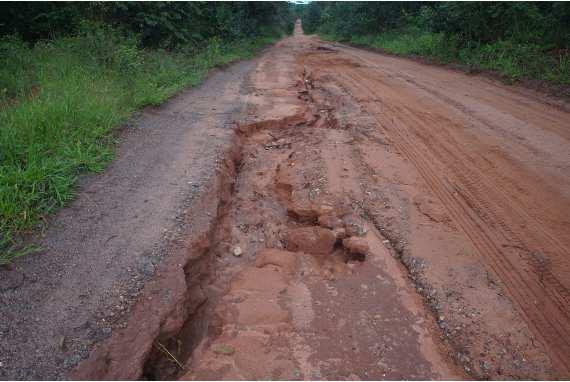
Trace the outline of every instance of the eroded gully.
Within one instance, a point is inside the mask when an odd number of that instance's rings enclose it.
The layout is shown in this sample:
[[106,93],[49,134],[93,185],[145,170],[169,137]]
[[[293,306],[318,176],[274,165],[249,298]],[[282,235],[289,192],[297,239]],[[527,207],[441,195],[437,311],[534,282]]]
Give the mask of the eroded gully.
[[[377,68],[347,48],[331,45],[301,34],[298,26],[294,36],[284,39],[263,55],[250,79],[254,91],[248,100],[248,118],[236,123],[233,143],[207,198],[216,198],[216,220],[185,240],[188,253],[183,264],[170,264],[153,289],[147,287],[126,329],[114,336],[75,371],[78,378],[217,379],[461,379],[468,375],[480,378],[538,378],[564,376],[564,360],[556,346],[545,339],[528,309],[521,305],[511,287],[519,276],[496,263],[495,247],[499,239],[489,234],[478,219],[485,218],[488,225],[501,216],[499,227],[514,235],[508,220],[495,208],[492,216],[484,213],[490,208],[481,198],[481,206],[463,205],[440,182],[456,175],[460,181],[462,157],[447,144],[453,137],[446,127],[462,128],[455,119],[444,119],[441,124],[431,121],[440,104],[430,105],[422,119],[399,105],[408,94],[389,83],[401,79],[383,75]],[[454,162],[425,149],[430,143],[426,131],[435,135],[432,139]],[[166,288],[179,297],[174,304],[155,291]],[[546,288],[557,285],[555,275],[547,274]],[[143,317],[155,314],[155,323],[147,328]],[[417,96],[420,104],[433,102],[423,94]],[[481,218],[473,218],[469,208],[479,210]],[[559,326],[563,331],[568,324],[561,315]],[[493,203],[502,200],[499,187]],[[531,283],[526,289],[531,293],[538,287]]]

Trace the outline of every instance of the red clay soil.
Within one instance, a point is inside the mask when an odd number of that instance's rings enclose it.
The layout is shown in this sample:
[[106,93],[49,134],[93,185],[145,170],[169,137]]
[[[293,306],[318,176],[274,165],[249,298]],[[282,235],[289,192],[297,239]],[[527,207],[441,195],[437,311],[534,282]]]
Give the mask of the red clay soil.
[[[455,255],[448,252],[445,267],[452,289],[455,275],[467,285],[475,261],[499,283],[494,282],[513,305],[513,313],[509,312],[508,326],[528,329],[528,341],[543,345],[552,363],[551,368],[567,376],[570,368],[570,305],[568,289],[570,285],[569,180],[570,153],[568,143],[570,136],[570,114],[513,92],[504,86],[399,59],[389,58],[338,46],[336,54],[308,54],[303,62],[317,83],[331,80],[363,108],[361,116],[371,118],[378,127],[371,135],[384,142],[406,160],[405,168],[384,153],[362,147],[362,156],[371,170],[379,169],[387,158],[395,167],[389,171],[397,184],[409,187],[421,179],[423,190],[408,190],[415,206],[433,225],[447,225],[447,229],[468,238],[469,247],[458,247]],[[418,220],[408,222],[410,247],[426,262],[441,262],[441,250],[450,244],[440,242],[433,248],[434,234],[416,234],[414,224],[426,224]],[[527,344],[520,334],[502,327],[495,335],[515,342],[525,354],[515,369],[524,370],[528,360],[535,361],[538,356],[530,356],[537,347]],[[468,302],[467,309],[489,310],[486,291],[471,287],[470,298],[463,294],[460,299]],[[481,345],[479,372],[490,369],[502,339],[493,346]],[[447,283],[434,267],[424,272],[428,284]],[[490,312],[484,316],[486,326],[502,326]]]
[[[303,85],[302,67],[294,61],[307,50],[311,41],[299,35],[280,43],[276,52],[263,58],[260,65],[272,68],[271,82],[263,71],[254,77],[253,84],[263,94],[271,94],[271,103],[254,103],[251,112],[258,121],[272,120],[271,124],[254,122],[242,127],[242,161],[230,209],[221,222],[223,244],[219,249],[218,277],[211,287],[215,291],[209,314],[211,335],[198,347],[184,365],[184,373],[166,359],[166,369],[158,369],[160,378],[177,375],[182,379],[198,380],[209,379],[439,379],[460,378],[464,376],[448,358],[437,337],[437,326],[408,280],[402,267],[390,254],[382,237],[370,223],[360,217],[351,202],[362,197],[358,183],[350,181],[348,190],[342,186],[343,168],[328,167],[323,153],[338,140],[344,141],[350,136],[322,116],[310,99],[311,91]],[[292,110],[302,119],[286,118]]]
[[214,176],[190,206],[196,216],[178,234],[174,251],[159,263],[155,276],[147,281],[121,327],[114,327],[111,336],[98,343],[67,377],[83,379],[180,379],[184,380],[269,379],[365,379],[566,379],[570,377],[570,114],[563,103],[555,104],[537,93],[454,71],[322,41],[303,34],[298,24],[295,33],[264,53],[248,76],[242,101],[248,106],[234,127]]
[[[222,251],[220,269],[229,279],[215,283],[222,292],[212,311],[214,336],[203,342],[186,364],[184,379],[246,378],[372,379],[461,378],[454,364],[475,378],[568,378],[570,363],[570,261],[570,177],[570,113],[535,93],[452,71],[338,45],[332,45],[299,34],[280,43],[278,51],[262,60],[256,87],[265,97],[253,110],[256,117],[271,121],[289,116],[294,104],[304,122],[263,125],[248,136],[243,150],[248,162],[242,163],[228,227],[258,227],[253,231],[230,230],[230,241],[245,253],[239,258]],[[257,255],[265,258],[264,247],[280,249],[271,261],[254,262]],[[357,232],[347,219],[359,219],[363,232]],[[300,104],[290,93],[296,88]]]

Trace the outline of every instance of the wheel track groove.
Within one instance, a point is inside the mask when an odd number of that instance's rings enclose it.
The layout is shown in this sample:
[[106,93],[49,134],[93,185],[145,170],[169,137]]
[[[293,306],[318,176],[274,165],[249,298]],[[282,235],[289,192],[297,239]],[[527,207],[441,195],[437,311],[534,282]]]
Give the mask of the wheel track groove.
[[[568,361],[570,331],[568,307],[568,291],[548,268],[548,264],[529,256],[529,247],[539,248],[541,244],[527,245],[529,241],[548,245],[555,248],[554,258],[558,265],[569,264],[566,248],[544,228],[544,224],[528,214],[518,200],[514,202],[506,196],[506,190],[500,185],[489,183],[486,176],[464,162],[476,163],[468,153],[459,153],[453,150],[454,141],[449,132],[435,121],[422,120],[408,110],[402,113],[402,109],[379,103],[383,96],[373,87],[371,80],[359,73],[362,69],[353,69],[344,64],[341,69],[332,66],[328,69],[353,97],[364,102],[364,106],[374,117],[403,154],[412,162],[431,189],[447,208],[449,212],[470,239],[489,267],[503,282],[508,295],[512,297],[526,321],[536,334],[545,341],[553,359],[565,370],[569,369]],[[527,262],[539,273],[539,279],[525,272],[524,264],[512,262],[501,248],[500,242],[512,244],[525,250]],[[536,234],[519,238],[527,232],[515,232],[501,216],[506,208],[516,220],[525,222]],[[437,173],[437,165],[450,168],[456,182]],[[437,132],[430,134],[434,127]],[[459,183],[462,187],[452,186]],[[427,121],[433,124],[427,127]],[[432,149],[436,146],[440,151]],[[542,300],[542,304],[534,304]]]

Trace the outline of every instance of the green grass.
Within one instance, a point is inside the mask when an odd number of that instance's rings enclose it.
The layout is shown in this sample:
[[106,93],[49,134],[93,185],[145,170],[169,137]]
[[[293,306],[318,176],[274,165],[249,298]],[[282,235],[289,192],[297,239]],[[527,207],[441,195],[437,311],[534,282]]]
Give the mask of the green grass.
[[17,237],[22,233],[34,229],[49,215],[73,199],[76,180],[81,173],[102,171],[114,156],[112,131],[128,119],[134,111],[146,105],[157,105],[184,88],[198,84],[210,69],[239,59],[252,57],[260,48],[274,41],[277,37],[261,37],[227,43],[213,38],[204,47],[175,52],[139,49],[135,38],[127,38],[106,27],[90,27],[79,35],[38,43],[32,47],[15,38],[0,39],[0,265],[6,264],[14,257],[28,252],[18,247]]
[[[409,30],[385,32],[379,35],[367,36],[354,36],[347,41],[355,44],[377,48],[395,54],[405,56],[415,55],[430,58],[442,63],[458,63],[473,69],[484,69],[498,72],[510,81],[515,81],[523,78],[547,81],[555,84],[570,85],[570,55],[566,53],[558,53],[546,52],[544,48],[538,45],[529,43],[520,43],[508,40],[485,44],[472,43],[465,46],[461,45],[458,36],[447,36],[441,33],[422,32],[410,29]],[[324,39],[335,39],[335,36],[323,35]]]

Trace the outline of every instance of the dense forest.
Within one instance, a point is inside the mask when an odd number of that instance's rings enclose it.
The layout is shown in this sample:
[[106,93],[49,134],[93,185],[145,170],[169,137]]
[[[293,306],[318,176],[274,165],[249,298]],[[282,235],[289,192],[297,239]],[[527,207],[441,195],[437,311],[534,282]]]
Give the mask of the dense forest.
[[133,111],[150,104],[158,104],[181,89],[199,83],[210,68],[251,56],[262,47],[292,31],[295,18],[292,5],[284,2],[1,2],[0,7],[0,266],[26,251],[18,250],[16,237],[21,233],[34,228],[47,215],[71,200],[78,175],[84,172],[101,171],[113,156],[113,140],[111,132],[129,117]]
[[566,85],[570,85],[570,3],[565,2],[313,2],[301,9],[305,33],[317,33],[325,38],[378,48],[391,53],[403,55],[416,55],[430,58],[443,63],[460,63],[471,69],[490,69],[502,74],[508,81],[523,78],[535,79]]

